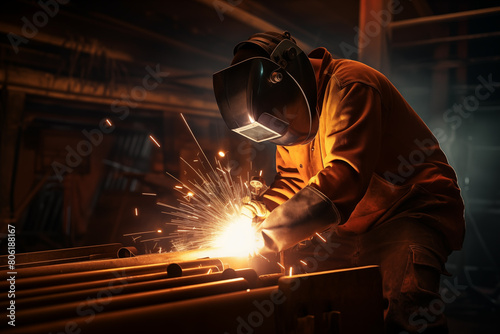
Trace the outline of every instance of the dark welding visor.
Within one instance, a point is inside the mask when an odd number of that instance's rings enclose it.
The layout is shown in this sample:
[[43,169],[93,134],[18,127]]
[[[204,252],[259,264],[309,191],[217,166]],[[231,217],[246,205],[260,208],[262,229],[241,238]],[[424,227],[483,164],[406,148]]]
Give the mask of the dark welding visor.
[[264,57],[253,57],[218,72],[213,75],[214,92],[219,109],[225,122],[230,129],[256,142],[269,141],[279,145],[293,145],[306,143],[315,136],[317,129],[317,119],[316,110],[311,111],[306,95],[296,80],[276,62]]

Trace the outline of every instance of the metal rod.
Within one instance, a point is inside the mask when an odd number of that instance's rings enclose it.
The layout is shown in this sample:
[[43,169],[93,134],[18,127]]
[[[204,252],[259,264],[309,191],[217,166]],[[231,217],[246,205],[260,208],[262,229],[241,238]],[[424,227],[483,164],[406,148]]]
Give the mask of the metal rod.
[[[183,262],[187,263],[192,262],[193,264],[200,265],[216,264],[223,271],[223,265],[221,261],[217,259],[205,259],[207,250],[202,252],[198,251],[174,252],[169,253],[147,254],[133,257],[107,260],[102,260],[60,264],[42,267],[24,268],[17,270],[18,277],[26,278],[30,277],[52,275],[105,269],[116,268],[159,263],[167,264],[177,262]],[[4,282],[0,281],[0,289],[4,285],[6,286]]]
[[[150,332],[158,332],[158,328],[163,328],[166,333],[191,333],[218,334],[226,332],[231,333],[236,333],[239,325],[238,316],[247,321],[250,313],[258,311],[256,303],[260,305],[265,301],[282,300],[283,294],[275,286],[266,288],[238,292],[227,294],[161,304],[131,308],[110,312],[95,312],[89,320],[91,315],[79,316],[73,314],[72,318],[55,320],[41,323],[24,323],[12,330],[11,334],[42,333],[55,333],[64,332],[70,322],[83,333],[109,333],[132,334]],[[268,316],[263,316],[263,320],[259,327],[252,328],[254,334],[265,333],[276,333],[275,317],[277,312],[274,308]]]
[[[203,273],[203,274],[172,278],[164,278],[141,282],[131,282],[128,278],[124,278],[120,281],[109,281],[106,286],[97,287],[81,290],[76,289],[69,291],[28,298],[16,298],[16,306],[20,309],[26,310],[30,308],[44,307],[46,306],[80,301],[84,303],[89,298],[94,298],[108,291],[110,292],[114,291],[121,296],[134,293],[186,286],[225,280],[240,277],[235,273],[229,277],[228,273],[218,272],[210,274]],[[8,307],[1,302],[2,307]]]
[[[68,284],[86,281],[110,278],[125,277],[133,275],[157,272],[166,272],[166,264],[161,263],[159,264],[152,264],[139,266],[115,268],[109,269],[90,271],[72,273],[57,275],[53,275],[37,277],[23,278],[16,280],[16,288],[23,289],[29,289],[39,287],[51,286],[58,284]],[[2,288],[6,288],[4,282],[0,282]]]
[[491,8],[480,9],[447,14],[439,15],[435,15],[405,20],[393,22],[389,24],[389,29],[394,29],[413,26],[422,24],[437,23],[470,18],[474,18],[487,15],[492,15],[500,12],[500,7],[489,7]]
[[[71,318],[78,314],[78,309],[82,314],[82,310],[91,309],[98,309],[100,313],[128,309],[141,306],[146,306],[215,295],[244,290],[250,288],[245,279],[241,278],[233,279],[194,285],[136,293],[125,295],[120,295],[118,290],[114,290],[114,287],[107,290],[102,290],[95,296],[83,302],[79,301],[68,303],[24,310],[19,310],[16,314],[16,324],[33,324],[62,319]],[[4,327],[8,325],[5,320],[0,326]]]
[[415,46],[433,44],[448,43],[457,41],[477,39],[487,38],[494,37],[500,37],[500,32],[492,32],[488,33],[484,33],[464,35],[436,38],[425,40],[414,41],[398,43],[393,43],[391,47],[397,48],[401,48]]

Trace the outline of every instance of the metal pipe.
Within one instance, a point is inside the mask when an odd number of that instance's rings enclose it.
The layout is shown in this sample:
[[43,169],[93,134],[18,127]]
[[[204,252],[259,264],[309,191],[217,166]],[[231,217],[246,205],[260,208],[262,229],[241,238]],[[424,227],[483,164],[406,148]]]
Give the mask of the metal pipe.
[[[16,308],[27,310],[25,309],[54,305],[61,303],[69,303],[79,301],[83,302],[89,298],[94,298],[105,290],[113,289],[119,292],[120,295],[132,294],[133,293],[179,287],[225,280],[241,277],[235,272],[233,273],[224,271],[211,274],[204,274],[172,278],[165,278],[141,282],[130,282],[127,277],[120,281],[109,282],[106,286],[96,287],[85,289],[78,289],[46,295],[36,296],[28,298],[16,298]],[[6,303],[1,303],[1,307],[8,306]]]
[[[46,295],[57,294],[74,291],[105,287],[109,285],[119,285],[124,281],[130,284],[133,283],[164,279],[169,277],[167,272],[155,272],[157,273],[152,273],[129,276],[123,276],[107,279],[101,279],[84,282],[68,283],[59,285],[42,287],[25,288],[16,292],[16,299],[29,298]],[[216,262],[219,260],[205,259],[201,261],[197,261],[181,263],[184,266],[188,267],[191,265],[207,263],[210,264],[219,264],[219,266],[212,266],[212,272],[216,273],[218,270],[220,273],[220,262]],[[225,279],[239,277],[244,277],[237,274],[230,277],[226,272],[222,279]],[[209,267],[204,273],[208,272]],[[237,269],[237,273],[241,272]]]
[[392,43],[392,47],[396,48],[400,48],[416,46],[422,45],[435,44],[448,43],[458,41],[477,39],[495,37],[500,37],[500,32],[489,32],[491,33],[486,33],[472,34],[455,36],[436,38],[425,40],[413,41],[398,43]]
[[414,26],[416,25],[434,23],[438,23],[456,20],[463,19],[473,18],[500,13],[500,7],[491,7],[489,8],[479,9],[447,14],[429,16],[393,22],[389,24],[389,29],[395,29]]
[[[116,256],[116,253],[123,245],[119,243],[112,243],[114,244],[109,244],[94,246],[88,246],[54,250],[16,254],[16,267],[18,273],[23,273],[27,270],[22,271],[19,269],[23,268],[61,263],[61,261],[67,262],[72,261],[73,263],[76,261],[93,259],[104,258],[112,258]],[[0,270],[3,270],[7,268],[7,256],[5,255],[0,256]]]
[[[194,285],[123,295],[116,295],[122,290],[116,291],[114,286],[100,291],[93,299],[89,298],[85,301],[81,301],[25,310],[19,310],[16,314],[16,323],[23,324],[34,324],[74,317],[76,315],[85,315],[89,312],[107,312],[128,309],[143,306],[166,303],[232,292],[246,290],[249,286],[245,279],[241,278],[227,280]],[[7,322],[3,322],[0,326],[4,327],[7,326]]]
[[[38,277],[22,278],[16,280],[16,288],[21,289],[27,289],[62,284],[67,284],[100,279],[123,277],[140,274],[159,272],[166,272],[166,265],[162,263],[158,264],[152,264],[139,266],[115,268],[110,269],[72,273],[57,275],[53,275]],[[0,282],[0,288],[6,289],[8,281]],[[18,277],[22,277],[19,274]]]
[[[58,274],[63,274],[79,272],[100,270],[105,269],[136,266],[139,265],[156,264],[160,263],[167,264],[176,262],[178,263],[183,262],[186,269],[190,262],[191,266],[212,265],[217,265],[221,271],[224,269],[222,261],[218,259],[200,258],[200,252],[194,251],[192,252],[178,252],[140,255],[135,257],[116,259],[91,261],[72,263],[67,263],[42,267],[24,268],[17,270],[17,276],[25,278]],[[2,282],[0,282],[0,287],[2,287]]]
[[121,277],[109,279],[104,279],[92,281],[67,284],[61,285],[42,287],[36,287],[29,289],[24,289],[16,291],[16,301],[25,298],[31,298],[39,296],[56,294],[73,291],[84,290],[96,288],[102,288],[110,285],[118,285],[125,280],[129,283],[134,283],[167,278],[167,272],[159,272],[157,273],[144,274],[125,277]]
[[71,318],[57,320],[49,322],[33,324],[19,323],[25,325],[8,331],[12,334],[49,333],[67,332],[69,327],[75,332],[79,330],[84,333],[110,333],[131,334],[152,332],[156,334],[161,328],[164,332],[173,333],[200,333],[209,334],[232,333],[243,332],[258,334],[265,333],[276,333],[276,311],[285,301],[276,286],[265,288],[238,292],[161,304],[137,307],[110,312],[101,312],[87,313],[82,316],[75,315]]

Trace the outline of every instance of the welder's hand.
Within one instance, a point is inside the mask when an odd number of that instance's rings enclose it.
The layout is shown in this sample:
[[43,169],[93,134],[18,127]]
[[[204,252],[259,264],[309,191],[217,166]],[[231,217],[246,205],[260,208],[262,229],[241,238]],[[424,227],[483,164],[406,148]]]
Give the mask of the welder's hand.
[[269,211],[264,203],[259,201],[251,199],[247,197],[243,199],[243,204],[241,210],[241,214],[245,216],[254,220],[261,221],[265,219],[269,216],[270,212]]
[[319,190],[309,185],[299,191],[288,200],[273,210],[263,222],[258,226],[258,230],[262,233],[265,245],[269,249],[273,251],[281,251],[287,249],[301,241],[311,237],[316,232],[324,230],[333,225],[340,223],[340,215],[338,210],[328,197]]

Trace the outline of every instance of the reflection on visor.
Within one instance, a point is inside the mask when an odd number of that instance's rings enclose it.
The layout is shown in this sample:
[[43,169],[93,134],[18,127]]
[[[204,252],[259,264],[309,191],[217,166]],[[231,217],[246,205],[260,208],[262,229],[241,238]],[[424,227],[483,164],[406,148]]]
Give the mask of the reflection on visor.
[[268,128],[257,122],[238,128],[232,129],[234,131],[256,142],[260,142],[277,138],[282,136],[282,135]]

